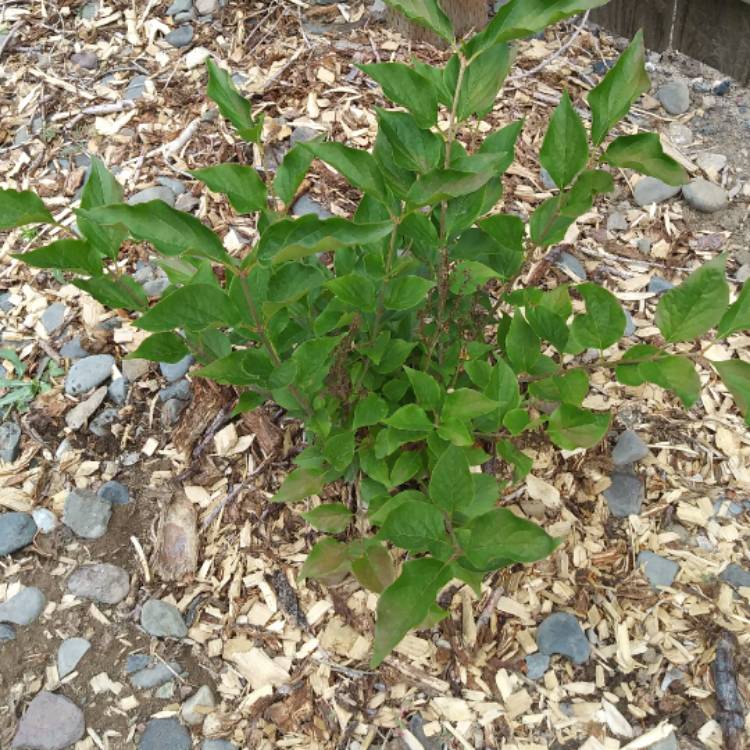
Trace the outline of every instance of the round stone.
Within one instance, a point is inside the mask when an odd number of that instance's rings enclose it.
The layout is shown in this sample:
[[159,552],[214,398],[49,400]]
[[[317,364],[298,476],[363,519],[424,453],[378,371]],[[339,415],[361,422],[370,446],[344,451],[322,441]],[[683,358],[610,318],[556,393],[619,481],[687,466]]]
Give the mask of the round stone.
[[187,635],[187,627],[180,612],[174,605],[160,600],[152,599],[145,603],[142,608],[140,621],[143,628],[146,632],[155,637],[167,637],[182,638]]
[[191,726],[196,726],[202,724],[207,714],[212,712],[215,707],[216,703],[213,693],[208,685],[203,685],[191,696],[183,703],[181,710],[181,715],[184,722]]
[[14,422],[5,422],[0,427],[0,462],[10,463],[16,460],[20,452],[21,431],[18,425]]
[[98,602],[113,605],[117,604],[127,596],[130,586],[129,576],[125,570],[115,565],[107,563],[97,563],[80,567],[72,573],[67,582],[67,588],[74,595],[80,598],[88,599]]
[[634,199],[638,205],[642,207],[655,203],[660,203],[673,197],[680,192],[680,186],[671,186],[656,178],[647,176],[640,179],[636,184],[633,190]]
[[115,480],[111,480],[106,482],[98,489],[97,494],[104,499],[114,505],[122,505],[130,503],[129,491],[127,487]]
[[82,358],[74,363],[68,372],[65,382],[65,390],[67,394],[75,396],[84,393],[101,384],[110,377],[114,361],[113,356],[101,354]]
[[91,643],[87,639],[78,637],[72,637],[63,641],[58,650],[57,659],[58,678],[62,679],[69,674],[73,672],[81,659],[91,647]]
[[672,115],[681,115],[688,111],[690,104],[690,95],[689,88],[686,81],[682,79],[678,79],[664,84],[657,91],[656,97],[668,113]]
[[13,748],[24,748],[28,750],[62,750],[74,744],[83,737],[85,730],[85,722],[83,713],[77,705],[64,696],[42,691],[32,700],[20,721],[12,744]]
[[537,629],[537,642],[540,652],[547,655],[560,654],[571,659],[577,664],[581,664],[587,661],[590,655],[590,645],[577,619],[568,613],[557,612],[548,616]]
[[178,719],[172,718],[153,719],[148,722],[138,744],[139,750],[184,750],[190,750],[192,745],[189,733],[180,723]]
[[46,604],[46,599],[43,593],[36,587],[27,587],[22,590],[0,605],[0,622],[6,622],[18,625],[28,625],[35,621],[42,612]]
[[0,557],[14,553],[31,543],[37,531],[37,525],[30,514],[23,512],[7,512],[0,515]]
[[66,499],[64,508],[63,521],[76,535],[88,539],[97,539],[102,537],[106,532],[112,512],[112,504],[88,489],[74,489]]
[[705,213],[712,213],[720,210],[726,207],[728,203],[728,196],[725,190],[721,187],[703,178],[697,178],[682,188],[683,195],[685,199],[692,208]]

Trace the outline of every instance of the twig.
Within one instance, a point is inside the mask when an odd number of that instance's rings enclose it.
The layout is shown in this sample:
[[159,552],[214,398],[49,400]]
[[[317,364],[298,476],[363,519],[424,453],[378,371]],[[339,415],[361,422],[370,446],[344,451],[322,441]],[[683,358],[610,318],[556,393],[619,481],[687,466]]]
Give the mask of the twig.
[[6,35],[0,43],[0,56],[1,58],[6,49],[10,49],[10,45],[12,40],[14,36],[21,27],[24,21],[21,20],[17,20],[9,30]]
[[722,632],[716,647],[716,654],[712,666],[712,670],[715,686],[716,700],[718,705],[717,718],[722,729],[724,747],[728,750],[741,750],[743,746],[744,714],[744,709],[738,688],[734,661],[735,651],[735,642],[732,636],[726,632]]

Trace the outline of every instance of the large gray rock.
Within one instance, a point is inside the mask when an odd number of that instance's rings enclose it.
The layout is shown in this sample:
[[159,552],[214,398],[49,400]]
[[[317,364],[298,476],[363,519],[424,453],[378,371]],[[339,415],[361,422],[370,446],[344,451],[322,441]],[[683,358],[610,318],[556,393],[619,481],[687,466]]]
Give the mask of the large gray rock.
[[32,700],[20,721],[11,747],[26,750],[62,750],[69,747],[83,737],[85,730],[85,722],[83,713],[77,705],[64,696],[42,691]]
[[688,111],[690,107],[690,94],[688,85],[686,81],[682,79],[678,79],[664,84],[657,91],[656,96],[659,101],[667,112],[672,115],[681,115]]
[[146,632],[155,637],[167,637],[182,638],[187,635],[188,629],[180,612],[173,604],[159,600],[151,599],[142,606],[140,624]]
[[129,592],[130,584],[128,573],[118,566],[107,563],[96,563],[77,568],[69,577],[67,583],[68,590],[77,597],[88,599],[98,602],[113,605],[117,604],[125,598]]
[[0,606],[0,622],[6,622],[18,625],[27,625],[35,621],[42,612],[46,604],[45,595],[36,587],[26,587],[1,605]]
[[736,563],[730,563],[719,575],[720,580],[725,582],[736,588],[750,588],[750,572],[744,569]]
[[14,422],[9,421],[0,425],[0,462],[10,463],[16,460],[20,452],[21,431],[18,425]]
[[654,589],[665,586],[671,586],[679,570],[679,565],[675,562],[667,559],[650,551],[641,551],[637,558],[637,564],[644,568],[644,573]]
[[106,381],[111,375],[114,359],[111,355],[101,354],[83,358],[75,362],[69,370],[65,380],[65,390],[67,394],[75,396],[86,392]]
[[611,513],[618,518],[640,513],[645,494],[641,478],[623,467],[623,470],[613,473],[611,486],[603,493]]
[[631,464],[641,460],[649,455],[649,449],[645,442],[632,430],[627,430],[620,435],[612,452],[612,458],[615,465],[620,466]]
[[696,178],[682,188],[682,192],[685,199],[692,208],[705,213],[712,213],[724,209],[728,204],[728,194],[723,188],[703,178]]
[[169,682],[174,679],[176,675],[180,675],[183,671],[181,665],[176,662],[172,662],[164,663],[147,657],[148,661],[147,665],[130,676],[130,681],[133,687],[140,689],[151,689],[162,685]]
[[671,186],[656,178],[647,176],[640,179],[636,184],[633,190],[634,199],[639,206],[645,206],[655,203],[660,203],[679,194],[681,188],[678,186]]
[[151,719],[147,724],[138,744],[139,750],[190,750],[192,743],[189,733],[176,718],[162,718],[160,719]]
[[79,637],[72,637],[63,641],[58,649],[57,662],[58,678],[62,679],[75,670],[82,657],[90,650],[91,644],[87,639]]
[[100,497],[90,490],[86,489],[76,489],[70,492],[66,499],[64,508],[63,521],[78,536],[88,539],[99,539],[106,533],[112,511],[111,503]]
[[557,612],[548,616],[541,624],[537,630],[536,640],[540,652],[547,655],[560,654],[569,658],[578,664],[585,663],[590,657],[590,645],[577,619],[568,613]]
[[190,726],[195,726],[202,724],[207,714],[212,712],[216,705],[216,703],[213,693],[208,685],[203,685],[191,696],[183,703],[181,710],[181,715],[184,722]]
[[30,514],[23,512],[9,512],[0,514],[0,557],[14,553],[31,543],[37,531],[37,525]]

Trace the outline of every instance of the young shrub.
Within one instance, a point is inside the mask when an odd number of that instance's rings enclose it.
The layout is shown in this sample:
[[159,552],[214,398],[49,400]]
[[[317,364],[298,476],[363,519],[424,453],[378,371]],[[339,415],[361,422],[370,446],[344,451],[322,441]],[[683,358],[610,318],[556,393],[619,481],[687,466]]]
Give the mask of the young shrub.
[[[591,125],[586,125],[566,91],[550,119],[539,157],[558,189],[524,220],[495,211],[523,122],[510,122],[470,152],[458,138],[464,127],[491,110],[513,59],[512,42],[561,19],[605,3],[601,0],[510,0],[480,34],[458,42],[436,0],[389,0],[390,4],[451,43],[453,52],[444,66],[390,62],[359,66],[399,108],[377,109],[379,132],[371,153],[332,142],[299,143],[289,151],[271,182],[241,163],[214,165],[193,173],[213,191],[224,193],[238,213],[258,214],[259,240],[242,258],[227,253],[220,238],[196,218],[157,201],[132,206],[122,203],[122,189],[95,157],[76,215],[77,233],[20,256],[31,265],[74,273],[74,283],[107,306],[132,311],[135,325],[151,334],[131,356],[173,362],[192,351],[202,368],[196,374],[240,390],[237,413],[272,400],[304,423],[309,441],[273,502],[300,503],[337,479],[356,484],[357,508],[326,502],[303,515],[321,533],[300,574],[333,583],[348,574],[379,595],[373,664],[377,666],[410,629],[435,623],[447,614],[435,603],[439,590],[455,577],[478,589],[486,572],[547,557],[559,543],[538,526],[498,506],[503,491],[526,476],[533,464],[521,449],[528,433],[540,433],[564,450],[593,447],[607,434],[611,415],[583,408],[592,371],[605,370],[623,384],[653,383],[673,391],[687,408],[699,400],[700,383],[694,362],[701,354],[673,353],[671,344],[696,340],[715,328],[718,339],[750,326],[750,293],[747,286],[731,306],[723,256],[705,265],[660,299],[655,320],[663,336],[611,360],[605,352],[623,337],[627,319],[613,293],[594,283],[526,287],[520,282],[536,251],[561,242],[570,226],[614,185],[609,167],[628,168],[678,186],[688,177],[652,134],[610,137],[613,129],[648,86],[641,33],[588,97]],[[362,194],[353,218],[289,217],[288,210],[313,159],[325,161]],[[125,239],[151,243],[172,285],[155,305],[114,262]],[[224,70],[208,60],[208,93],[242,139],[258,144],[263,126]],[[0,229],[56,222],[35,193],[5,190],[0,199]],[[746,415],[750,398],[750,364],[737,359],[711,363]],[[478,468],[494,456],[508,468],[503,482]],[[370,527],[373,532],[360,539],[354,531]]]

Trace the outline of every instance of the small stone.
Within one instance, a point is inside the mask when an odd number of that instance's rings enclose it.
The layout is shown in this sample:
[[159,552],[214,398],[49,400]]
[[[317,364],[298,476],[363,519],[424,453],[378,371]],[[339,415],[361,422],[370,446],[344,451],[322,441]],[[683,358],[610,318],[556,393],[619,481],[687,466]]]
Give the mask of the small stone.
[[161,419],[164,426],[173,426],[178,422],[183,412],[187,406],[189,402],[174,398],[167,401],[164,404],[161,411]]
[[85,732],[85,722],[83,713],[77,705],[64,696],[41,690],[34,698],[21,718],[11,748],[31,750],[62,750],[72,745],[82,738]]
[[625,310],[626,321],[626,325],[623,336],[630,337],[634,334],[636,329],[635,322],[632,317],[629,311]]
[[682,188],[682,192],[685,199],[692,208],[705,213],[712,213],[720,210],[726,207],[728,203],[728,194],[723,188],[703,178],[696,178]]
[[138,654],[129,654],[126,660],[125,670],[129,674],[131,674],[139,671],[147,667],[154,662],[153,658],[147,654],[138,653]]
[[557,188],[557,186],[550,174],[543,166],[540,171],[540,177],[543,187],[548,190],[553,190]]
[[736,588],[750,588],[750,572],[746,570],[736,563],[730,563],[719,575],[719,579],[727,583]]
[[57,516],[49,510],[45,508],[35,508],[31,514],[40,533],[44,534],[48,534],[54,531],[58,524]]
[[189,45],[192,41],[194,32],[192,26],[188,24],[185,24],[168,33],[164,36],[164,40],[170,45],[178,49]]
[[704,152],[696,157],[696,162],[699,167],[711,177],[716,177],[726,166],[728,160],[725,155],[716,153]]
[[108,563],[96,563],[78,567],[70,576],[67,581],[67,588],[74,596],[106,604],[113,605],[117,604],[125,598],[129,592],[130,584],[128,573],[118,566]]
[[560,654],[571,659],[577,664],[583,664],[590,658],[590,645],[577,619],[568,613],[557,612],[550,615],[542,622],[537,631],[536,639],[540,652],[547,655]]
[[178,179],[166,176],[158,176],[157,181],[160,185],[167,188],[173,192],[176,196],[185,193],[186,187],[182,181]]
[[159,600],[151,599],[142,606],[140,624],[146,632],[155,637],[167,637],[182,638],[187,635],[187,627],[179,610],[172,604]]
[[7,313],[14,309],[14,305],[12,301],[12,297],[13,295],[9,292],[5,292],[0,295],[0,311]]
[[25,512],[8,512],[0,514],[0,557],[12,554],[31,543],[37,531],[37,526],[31,515]]
[[99,539],[106,533],[112,511],[111,503],[100,497],[90,490],[86,489],[75,489],[70,492],[65,501],[63,521],[77,536],[87,539]]
[[101,386],[83,401],[79,403],[65,415],[65,419],[66,425],[73,430],[77,430],[81,428],[96,411],[104,400],[107,393],[107,386]]
[[148,360],[135,358],[136,359],[124,359],[122,362],[122,369],[123,375],[127,381],[131,383],[136,381],[141,377],[147,374],[150,368],[150,363]]
[[80,338],[77,336],[64,343],[60,350],[60,355],[67,359],[80,359],[89,356],[89,353],[80,345]]
[[26,587],[6,601],[0,605],[0,622],[6,622],[18,625],[27,625],[35,621],[42,612],[46,604],[45,595],[37,587]]
[[154,692],[154,698],[162,700],[166,700],[170,699],[174,697],[175,689],[175,685],[174,681],[170,681],[163,684],[157,688]]
[[91,423],[88,430],[99,437],[104,437],[112,433],[110,427],[119,417],[117,409],[109,408],[103,410]]
[[723,96],[727,94],[730,90],[731,86],[731,79],[727,78],[717,82],[713,85],[711,89],[712,93],[719,96]]
[[678,122],[674,122],[669,125],[667,132],[669,139],[675,146],[685,146],[689,145],[693,142],[694,136],[692,130],[687,126]]
[[647,176],[640,179],[636,184],[633,190],[633,195],[637,204],[642,207],[655,203],[660,203],[673,197],[679,193],[681,188],[678,186],[671,186],[656,178]]
[[646,238],[640,238],[636,244],[638,250],[645,255],[649,254],[651,250],[652,244],[650,240]]
[[631,472],[623,471],[616,471],[612,476],[612,485],[603,492],[611,514],[617,517],[626,517],[630,515],[640,513],[645,494],[642,479]]
[[578,279],[583,280],[587,280],[587,273],[582,263],[574,256],[564,251],[557,262],[558,267],[570,273]]
[[185,379],[182,379],[169,385],[159,391],[159,399],[164,402],[174,398],[184,401],[189,401],[191,398],[191,385],[189,381]]
[[107,391],[109,397],[112,402],[118,405],[123,405],[126,401],[128,389],[128,385],[127,381],[123,376],[112,381]]
[[667,737],[649,746],[648,750],[679,750],[679,744],[673,731]]
[[674,288],[674,284],[656,275],[651,278],[647,287],[647,291],[651,293],[660,294],[670,290],[670,289]]
[[713,506],[714,514],[720,518],[729,518],[739,516],[743,511],[743,506],[739,503],[724,498],[716,500]]
[[656,97],[660,102],[666,111],[671,115],[681,115],[688,111],[690,107],[690,94],[688,85],[686,81],[682,79],[676,79],[660,86],[656,93]]
[[209,15],[219,11],[219,4],[218,0],[195,0],[194,5],[195,11],[200,15]]
[[204,739],[204,740],[201,746],[201,750],[238,750],[236,745],[224,739]]
[[679,569],[679,565],[673,561],[667,559],[650,551],[641,551],[637,558],[637,564],[643,567],[646,576],[653,588],[657,589],[660,587],[671,586]]
[[169,279],[165,276],[146,282],[143,286],[143,290],[148,297],[155,298],[160,298],[163,294],[165,290],[169,287],[170,283]]
[[139,750],[185,750],[190,750],[192,746],[191,738],[188,732],[180,723],[178,719],[172,717],[168,718],[152,719],[148,722],[144,731],[140,738],[138,745]]
[[173,680],[177,676],[182,674],[183,670],[179,663],[175,662],[170,662],[166,663],[150,659],[148,665],[144,668],[134,673],[130,678],[131,685],[138,689],[151,689],[160,686]]
[[192,0],[175,0],[171,4],[167,9],[166,13],[170,16],[174,16],[179,13],[183,13],[192,10]]
[[322,134],[316,129],[304,126],[298,126],[293,129],[290,139],[290,142],[292,146],[300,142],[308,142],[313,140]]
[[114,364],[114,358],[110,355],[100,354],[83,358],[74,363],[68,372],[65,381],[65,393],[75,396],[86,392],[99,385],[109,378]]
[[626,231],[629,227],[626,217],[621,213],[615,212],[610,214],[607,220],[607,231]]
[[71,62],[81,68],[88,70],[96,70],[98,67],[98,59],[92,52],[82,52],[80,53],[76,53],[71,56]]
[[91,643],[87,639],[78,637],[72,637],[63,641],[59,648],[57,656],[57,662],[58,678],[62,679],[69,674],[73,672],[81,659],[91,647]]
[[123,95],[123,100],[136,100],[143,97],[145,92],[147,77],[146,75],[135,75],[130,81]]
[[161,362],[159,365],[161,373],[169,383],[174,382],[183,378],[187,373],[194,360],[193,356],[189,354],[184,357],[176,363],[169,363]]
[[618,439],[616,444],[612,452],[612,457],[613,461],[616,466],[621,466],[634,463],[641,460],[649,455],[649,449],[645,442],[632,430],[626,430]]
[[21,431],[18,425],[14,422],[6,422],[0,425],[0,462],[10,463],[16,460],[20,452]]
[[14,627],[12,625],[4,623],[0,623],[0,643],[15,640],[16,634]]
[[130,502],[129,490],[126,486],[115,480],[111,480],[106,482],[98,489],[97,494],[108,502],[114,505],[124,505]]
[[208,48],[202,47],[195,47],[185,54],[184,59],[185,65],[187,69],[192,69],[202,65],[211,56],[211,52]]
[[318,202],[311,198],[306,194],[302,194],[294,203],[291,210],[293,216],[298,217],[306,215],[316,215],[322,219],[332,218],[334,215]]
[[48,334],[52,334],[61,328],[64,323],[66,313],[68,309],[66,305],[62,303],[54,303],[48,306],[42,315],[40,320],[45,330]]
[[534,653],[529,655],[525,658],[527,669],[527,677],[532,680],[540,679],[547,671],[549,667],[550,661],[549,655],[540,653]]
[[81,8],[80,13],[80,17],[85,20],[93,20],[97,15],[99,6],[98,1],[94,0],[96,1],[87,3]]
[[64,438],[60,443],[57,448],[55,452],[55,459],[59,461],[67,453],[73,451],[72,444],[68,438]]
[[185,212],[192,212],[199,204],[199,199],[188,192],[178,196],[175,205],[178,210]]
[[169,205],[174,208],[176,197],[175,193],[169,188],[161,185],[157,185],[140,191],[129,198],[127,202],[130,205],[136,205],[156,200],[161,200]]
[[215,699],[210,687],[207,685],[203,685],[189,698],[183,704],[181,710],[181,715],[184,722],[191,726],[202,724],[207,714],[212,712],[216,705]]

